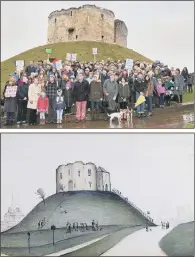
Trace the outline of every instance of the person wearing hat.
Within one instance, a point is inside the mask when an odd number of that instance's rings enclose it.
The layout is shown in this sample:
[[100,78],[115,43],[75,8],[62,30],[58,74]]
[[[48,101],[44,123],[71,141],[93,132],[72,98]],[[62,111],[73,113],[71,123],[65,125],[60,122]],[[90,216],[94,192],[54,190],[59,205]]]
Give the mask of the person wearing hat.
[[55,97],[56,99],[58,86],[55,79],[55,75],[51,74],[50,75],[49,80],[46,84],[46,94],[49,100],[48,118],[48,123],[55,123],[56,117],[56,112],[53,105],[53,104]]

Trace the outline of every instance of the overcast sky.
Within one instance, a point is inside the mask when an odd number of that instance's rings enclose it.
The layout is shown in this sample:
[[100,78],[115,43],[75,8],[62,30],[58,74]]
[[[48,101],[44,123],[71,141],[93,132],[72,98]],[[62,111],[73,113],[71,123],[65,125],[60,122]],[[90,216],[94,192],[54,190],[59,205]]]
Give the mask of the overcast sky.
[[34,1],[1,1],[1,57],[3,61],[15,55],[35,47],[46,44],[47,38],[48,17],[51,12],[57,10],[66,9],[70,7],[78,7],[85,4],[95,4],[98,6],[112,10],[115,14],[115,18],[123,20],[126,24],[129,32],[128,37],[128,48],[138,52],[153,60],[159,60],[168,65],[181,68],[185,66],[192,72],[194,71],[194,1],[178,1],[147,1],[143,2],[139,1],[109,1],[89,1],[91,2],[83,1]]
[[35,195],[36,190],[42,186],[48,196],[56,193],[55,176],[56,169],[59,165],[77,161],[90,162],[94,162],[97,166],[101,166],[110,172],[112,188],[116,188],[120,191],[134,203],[145,211],[149,210],[159,221],[161,218],[168,219],[175,217],[177,220],[179,210],[180,219],[188,221],[193,219],[194,201],[194,135],[182,134],[178,135],[174,134],[98,134],[3,134],[1,148],[1,217],[3,218],[11,203],[12,193],[13,191],[15,202],[21,209],[25,215],[41,200]]

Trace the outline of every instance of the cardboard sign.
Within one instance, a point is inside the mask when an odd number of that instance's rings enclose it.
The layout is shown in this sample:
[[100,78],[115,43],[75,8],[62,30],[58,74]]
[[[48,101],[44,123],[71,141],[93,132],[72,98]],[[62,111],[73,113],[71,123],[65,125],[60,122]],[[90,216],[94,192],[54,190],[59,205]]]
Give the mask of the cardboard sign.
[[62,69],[62,61],[60,60],[55,63],[56,68],[58,71]]
[[129,71],[131,71],[133,67],[133,59],[126,59],[126,63],[125,68]]
[[72,58],[71,59],[72,61],[76,61],[77,57],[77,54],[72,54]]
[[97,55],[97,48],[93,48],[92,51],[93,55]]
[[72,54],[68,53],[66,55],[66,60],[70,61],[71,59],[71,55]]
[[16,66],[18,69],[22,69],[23,68],[25,64],[24,60],[17,60],[16,62]]

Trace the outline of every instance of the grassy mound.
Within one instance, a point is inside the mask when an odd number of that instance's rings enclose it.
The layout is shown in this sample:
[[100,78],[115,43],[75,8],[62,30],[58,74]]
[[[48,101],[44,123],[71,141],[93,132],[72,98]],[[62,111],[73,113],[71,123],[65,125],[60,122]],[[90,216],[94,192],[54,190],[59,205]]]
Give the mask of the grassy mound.
[[15,71],[15,60],[25,60],[26,64],[29,64],[29,61],[32,60],[38,61],[39,60],[47,60],[47,55],[45,52],[45,48],[52,48],[53,52],[49,57],[55,57],[64,61],[66,57],[66,53],[77,53],[77,61],[93,61],[92,48],[98,48],[98,54],[95,59],[99,61],[109,59],[116,60],[129,58],[135,60],[150,62],[152,62],[151,60],[143,56],[136,52],[131,49],[125,48],[115,44],[110,44],[98,42],[87,42],[83,41],[81,42],[69,42],[50,44],[34,48],[22,53],[2,62],[1,65],[1,93],[10,73]]
[[165,253],[169,256],[194,256],[194,222],[195,221],[187,223],[181,224],[176,227],[171,231],[164,237],[160,241],[159,245]]

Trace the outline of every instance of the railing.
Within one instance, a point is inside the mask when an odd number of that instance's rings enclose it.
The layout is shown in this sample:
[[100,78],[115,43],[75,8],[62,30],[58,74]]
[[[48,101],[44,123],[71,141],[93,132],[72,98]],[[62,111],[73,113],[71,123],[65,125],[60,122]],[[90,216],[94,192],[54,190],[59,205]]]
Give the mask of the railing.
[[151,222],[153,222],[153,220],[148,214],[144,212],[138,207],[133,203],[132,202],[128,200],[128,198],[123,196],[118,190],[114,189],[113,188],[112,192],[118,195],[127,202],[133,207],[142,215],[148,220]]

